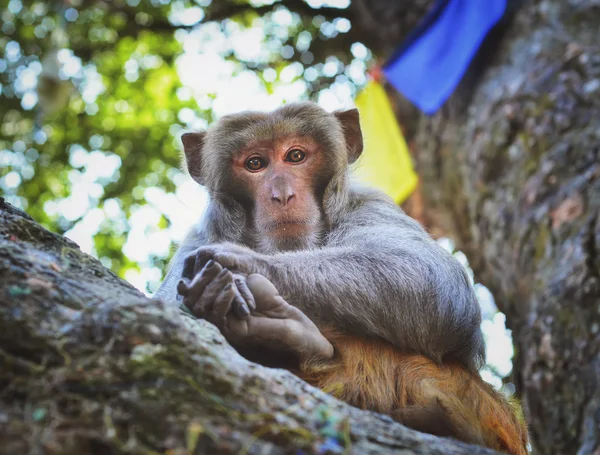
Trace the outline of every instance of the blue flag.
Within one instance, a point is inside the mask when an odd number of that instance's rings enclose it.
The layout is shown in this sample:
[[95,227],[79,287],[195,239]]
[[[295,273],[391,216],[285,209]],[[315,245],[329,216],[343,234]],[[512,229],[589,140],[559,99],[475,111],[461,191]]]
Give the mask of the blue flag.
[[502,17],[506,8],[506,0],[439,0],[422,22],[408,37],[400,48],[383,68],[383,72],[390,83],[409,100],[427,114],[434,114],[454,91],[487,34]]

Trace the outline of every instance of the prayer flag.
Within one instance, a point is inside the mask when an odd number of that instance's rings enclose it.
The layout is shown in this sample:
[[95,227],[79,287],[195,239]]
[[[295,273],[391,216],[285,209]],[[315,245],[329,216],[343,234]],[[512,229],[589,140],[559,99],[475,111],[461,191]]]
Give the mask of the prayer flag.
[[373,80],[357,95],[355,102],[360,114],[360,120],[364,138],[364,151],[353,167],[354,174],[360,181],[380,189],[394,199],[396,203],[401,204],[415,189],[418,179],[414,170],[406,142],[402,134],[386,93],[382,86],[377,82]]
[[401,47],[382,69],[387,80],[400,92],[426,114],[434,114],[452,93],[460,81],[485,37],[492,28],[503,17],[506,7],[506,0],[439,0],[422,22],[407,38]]

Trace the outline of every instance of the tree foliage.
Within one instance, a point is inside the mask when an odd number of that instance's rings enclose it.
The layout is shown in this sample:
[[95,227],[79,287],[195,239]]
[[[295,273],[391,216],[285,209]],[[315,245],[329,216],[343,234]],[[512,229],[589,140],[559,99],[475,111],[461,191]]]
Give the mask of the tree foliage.
[[[189,185],[177,195],[180,201],[167,198],[187,179],[180,170],[179,136],[184,129],[204,128],[214,117],[238,108],[256,107],[256,96],[270,95],[274,103],[310,97],[341,104],[351,99],[357,85],[363,84],[366,62],[372,57],[351,26],[346,2],[289,1],[281,2],[186,0],[42,1],[2,0],[2,22],[0,40],[0,187],[7,200],[24,209],[50,230],[67,234],[122,277],[127,277],[140,287],[155,288],[170,253],[169,244],[181,238],[182,212],[197,212],[203,201],[191,201]],[[187,197],[188,201],[177,212],[171,208]]]

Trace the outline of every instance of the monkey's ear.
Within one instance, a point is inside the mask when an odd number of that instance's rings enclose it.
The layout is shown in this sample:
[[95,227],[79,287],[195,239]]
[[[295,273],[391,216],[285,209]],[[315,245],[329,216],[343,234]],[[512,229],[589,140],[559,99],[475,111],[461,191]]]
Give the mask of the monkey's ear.
[[360,126],[359,113],[357,109],[349,109],[351,110],[337,111],[333,113],[341,124],[343,131],[347,149],[348,157],[348,162],[351,164],[357,160],[363,151],[363,138]]
[[202,167],[202,150],[204,143],[206,132],[200,132],[196,133],[184,133],[181,138],[183,144],[187,168],[190,175],[195,181],[202,185],[204,185],[201,171]]

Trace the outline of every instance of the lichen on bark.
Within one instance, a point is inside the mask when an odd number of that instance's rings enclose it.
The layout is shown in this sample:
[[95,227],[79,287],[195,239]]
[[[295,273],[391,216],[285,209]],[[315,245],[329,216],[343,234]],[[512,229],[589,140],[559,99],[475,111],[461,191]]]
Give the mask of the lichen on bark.
[[419,117],[414,150],[429,227],[452,237],[467,256],[477,279],[491,289],[499,307],[505,314],[515,342],[514,379],[526,409],[534,450],[538,454],[599,454],[600,448],[600,265],[599,255],[600,225],[600,11],[596,1],[544,0],[524,3],[511,25],[495,37],[501,39],[483,48],[483,52],[494,51],[479,78],[469,77],[443,110],[431,118]]

